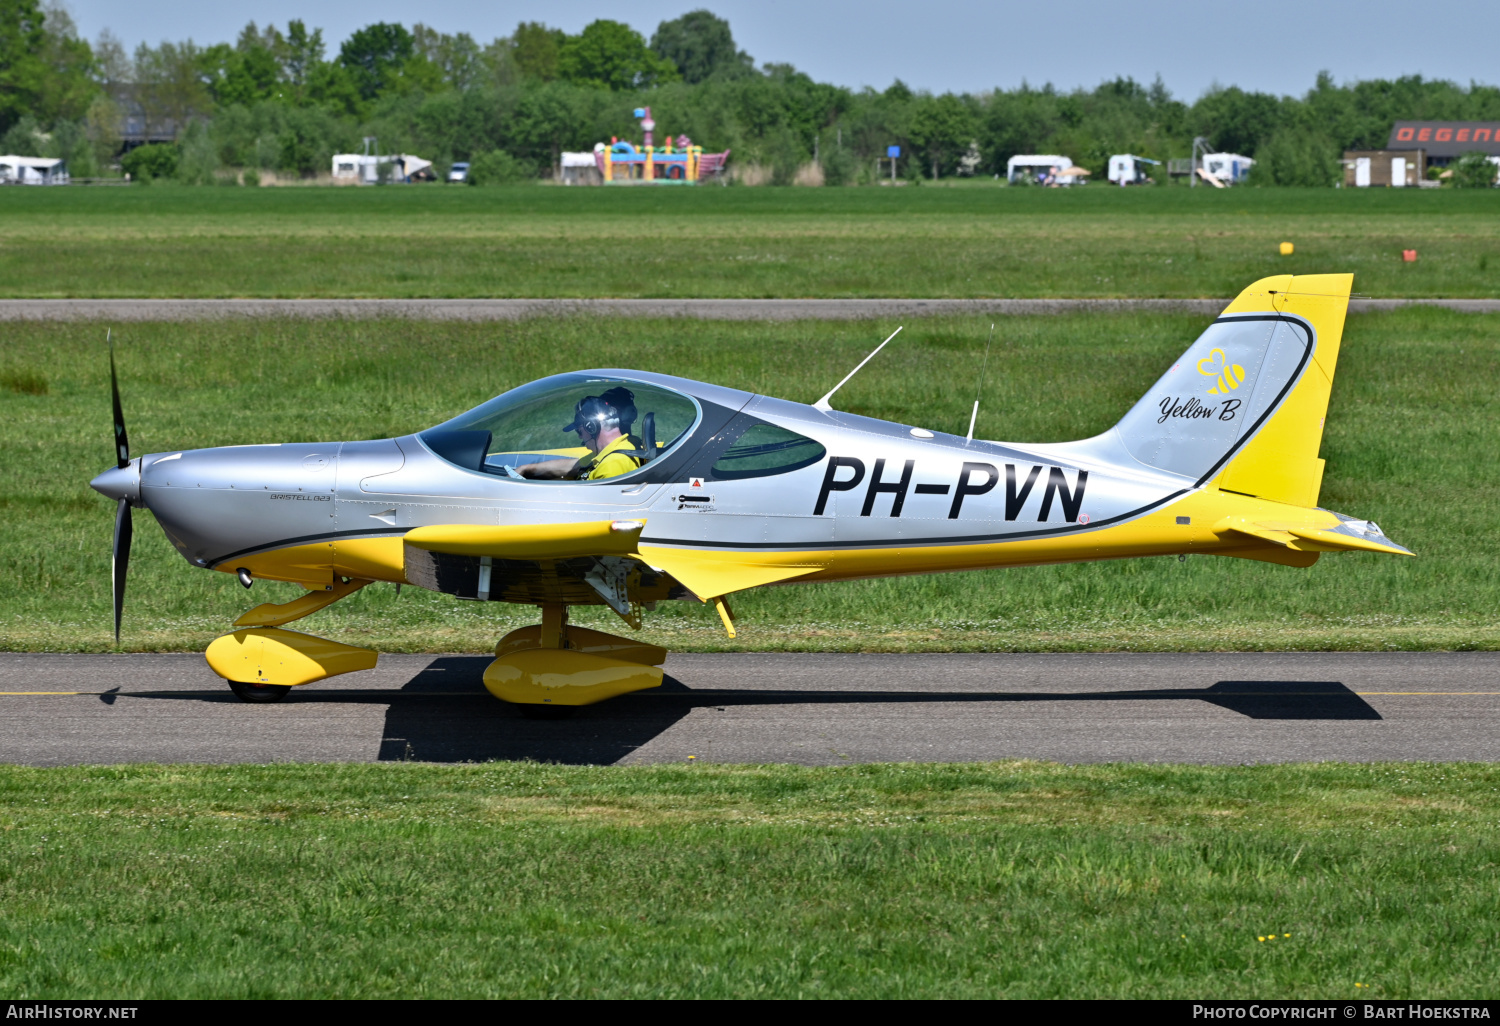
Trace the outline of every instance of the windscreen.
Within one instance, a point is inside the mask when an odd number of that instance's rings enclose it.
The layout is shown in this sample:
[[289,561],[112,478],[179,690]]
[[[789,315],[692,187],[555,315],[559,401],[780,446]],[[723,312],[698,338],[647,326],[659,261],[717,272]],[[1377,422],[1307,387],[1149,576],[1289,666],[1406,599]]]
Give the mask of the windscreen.
[[578,404],[591,397],[603,397],[620,411],[620,430],[643,441],[650,429],[659,454],[664,454],[689,434],[701,415],[696,401],[680,392],[638,381],[582,374],[570,374],[550,377],[516,388],[431,430],[435,432],[468,431],[489,432],[491,437],[483,470],[502,474],[506,468],[562,457],[582,457],[588,454],[573,426]]

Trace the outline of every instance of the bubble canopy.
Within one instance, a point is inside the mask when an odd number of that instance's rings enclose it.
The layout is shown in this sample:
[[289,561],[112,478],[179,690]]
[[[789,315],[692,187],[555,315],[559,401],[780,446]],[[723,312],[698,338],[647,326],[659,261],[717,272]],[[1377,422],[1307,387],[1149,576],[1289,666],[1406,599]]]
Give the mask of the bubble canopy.
[[[688,437],[701,419],[701,408],[695,399],[678,391],[627,377],[573,372],[544,378],[513,389],[419,435],[436,454],[467,469],[506,475],[509,468],[569,456],[579,458],[589,453],[573,426],[576,404],[588,397],[599,397],[616,389],[626,389],[631,401],[621,409],[620,431],[639,438],[653,434],[659,457],[667,454]],[[621,394],[614,391],[610,399],[618,406]]]

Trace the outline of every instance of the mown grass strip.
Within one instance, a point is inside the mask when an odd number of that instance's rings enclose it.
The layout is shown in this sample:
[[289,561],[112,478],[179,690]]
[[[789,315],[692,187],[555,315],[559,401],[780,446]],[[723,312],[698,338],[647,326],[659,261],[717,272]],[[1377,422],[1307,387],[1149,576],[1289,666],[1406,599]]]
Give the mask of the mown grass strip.
[[1500,770],[1488,765],[1075,766],[1018,762],[980,765],[578,767],[511,763],[468,766],[379,765],[0,769],[0,989],[13,998],[118,997],[780,996],[915,997],[1484,997],[1499,986]]
[[[1184,189],[1012,189],[970,188],[808,189],[710,188],[672,191],[556,188],[226,189],[174,188],[6,190],[0,204],[0,296],[6,297],[1223,297],[1270,273],[1352,271],[1373,297],[1500,297],[1500,197],[1487,190]],[[1279,255],[1284,240],[1296,244],[1293,256]],[[1418,250],[1417,263],[1402,261],[1405,249]]]

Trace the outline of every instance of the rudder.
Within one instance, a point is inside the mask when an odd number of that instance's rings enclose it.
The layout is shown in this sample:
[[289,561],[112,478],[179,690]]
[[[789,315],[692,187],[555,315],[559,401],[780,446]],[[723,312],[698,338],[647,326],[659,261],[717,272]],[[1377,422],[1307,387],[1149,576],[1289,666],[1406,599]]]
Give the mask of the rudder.
[[1345,275],[1277,276],[1259,281],[1246,288],[1114,428],[1125,447],[1141,463],[1191,479],[1197,487],[1213,483],[1224,489],[1302,506],[1316,505],[1324,463],[1317,456],[1353,275]]
[[1220,488],[1299,506],[1314,507],[1318,502],[1325,461],[1318,457],[1352,284],[1352,274],[1286,276],[1286,286],[1269,286],[1261,296],[1251,292],[1278,279],[1267,279],[1250,287],[1225,311],[1226,315],[1254,305],[1274,306],[1283,314],[1301,318],[1314,327],[1316,341],[1310,365],[1280,407],[1225,467],[1217,482]]

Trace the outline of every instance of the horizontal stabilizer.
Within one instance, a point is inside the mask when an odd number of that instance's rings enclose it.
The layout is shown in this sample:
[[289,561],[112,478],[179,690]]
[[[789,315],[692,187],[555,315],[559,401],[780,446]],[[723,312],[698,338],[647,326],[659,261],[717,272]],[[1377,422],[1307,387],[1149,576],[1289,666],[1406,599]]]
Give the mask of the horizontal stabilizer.
[[576,523],[491,525],[434,525],[416,528],[404,535],[405,543],[419,549],[456,555],[520,560],[565,559],[586,556],[623,556],[635,553],[645,520],[608,520]]
[[1377,524],[1372,522],[1355,520],[1334,514],[1338,519],[1336,523],[1305,521],[1257,520],[1246,517],[1227,517],[1214,524],[1213,531],[1217,534],[1238,534],[1299,551],[1319,552],[1326,551],[1366,551],[1390,554],[1415,555],[1411,551],[1387,539]]
[[1358,536],[1344,530],[1346,524],[1337,529],[1323,530],[1296,528],[1291,532],[1301,540],[1301,547],[1316,550],[1324,547],[1332,551],[1367,551],[1414,556],[1413,552],[1384,538],[1378,531],[1369,536]]

